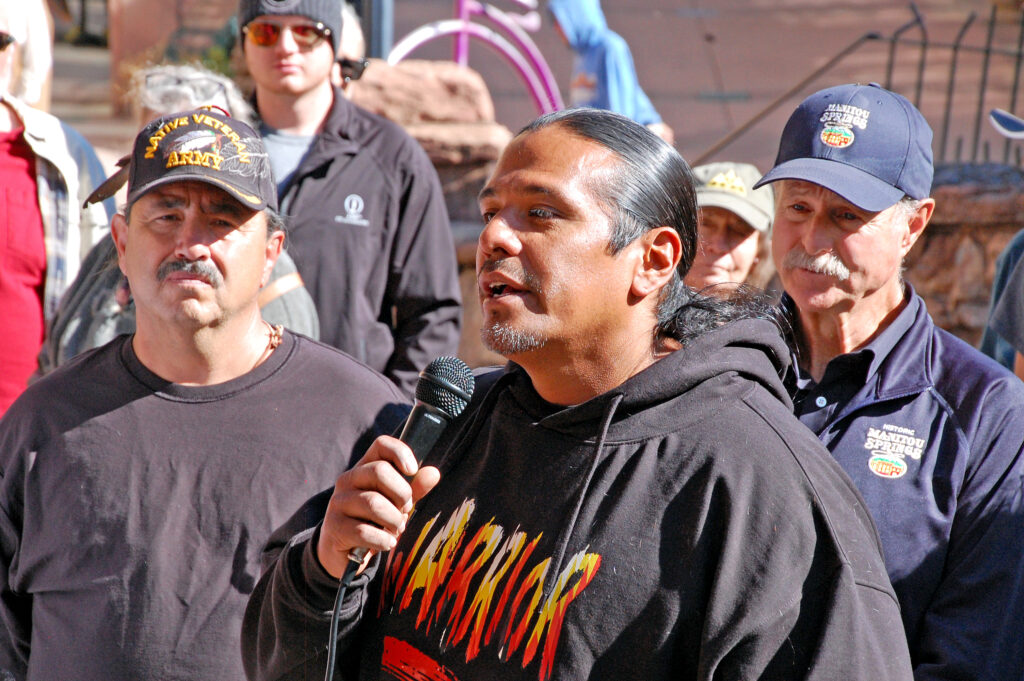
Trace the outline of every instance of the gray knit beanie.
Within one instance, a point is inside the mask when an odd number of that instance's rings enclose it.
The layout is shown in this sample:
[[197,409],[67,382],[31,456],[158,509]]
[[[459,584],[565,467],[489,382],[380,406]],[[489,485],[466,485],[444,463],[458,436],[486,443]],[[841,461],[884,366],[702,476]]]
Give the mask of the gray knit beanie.
[[[342,0],[241,0],[238,13],[239,29],[243,29],[249,22],[262,15],[299,15],[321,23],[330,30],[330,40],[336,56],[340,46],[342,18]],[[244,34],[240,37],[244,42]]]

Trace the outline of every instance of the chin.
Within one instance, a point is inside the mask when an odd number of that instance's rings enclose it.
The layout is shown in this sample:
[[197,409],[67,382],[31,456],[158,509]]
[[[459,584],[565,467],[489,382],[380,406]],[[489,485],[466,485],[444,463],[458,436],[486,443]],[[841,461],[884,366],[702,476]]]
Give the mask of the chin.
[[835,289],[819,290],[798,290],[793,291],[784,287],[801,311],[814,312],[824,312],[832,309],[846,301],[848,297],[843,293]]
[[489,350],[506,357],[520,354],[542,348],[546,342],[542,337],[516,328],[506,323],[495,322],[481,328],[481,339],[484,346]]
[[183,324],[196,328],[215,326],[219,323],[221,316],[218,311],[212,310],[194,300],[188,300],[180,304],[174,312],[174,319]]

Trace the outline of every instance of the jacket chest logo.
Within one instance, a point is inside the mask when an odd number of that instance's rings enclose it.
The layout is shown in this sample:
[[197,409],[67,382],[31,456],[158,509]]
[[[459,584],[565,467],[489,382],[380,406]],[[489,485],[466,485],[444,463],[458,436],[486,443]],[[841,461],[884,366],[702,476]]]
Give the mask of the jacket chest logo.
[[904,427],[884,423],[881,428],[869,427],[864,446],[872,454],[868,460],[868,468],[876,475],[883,478],[894,479],[899,478],[906,474],[908,467],[906,456],[916,460],[920,459],[927,444],[925,439],[916,437],[916,430]]
[[345,212],[345,215],[336,215],[333,220],[337,223],[341,223],[352,224],[362,226],[368,226],[369,222],[364,216],[363,212],[365,205],[364,199],[359,194],[350,194],[345,199],[343,204]]

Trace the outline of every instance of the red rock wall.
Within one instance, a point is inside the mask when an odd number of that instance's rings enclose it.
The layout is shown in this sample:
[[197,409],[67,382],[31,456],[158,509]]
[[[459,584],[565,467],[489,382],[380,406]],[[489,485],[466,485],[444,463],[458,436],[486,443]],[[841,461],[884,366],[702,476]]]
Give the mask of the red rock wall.
[[906,260],[905,277],[925,300],[936,323],[973,345],[978,345],[986,322],[996,259],[1008,242],[1024,225],[1024,174],[1020,169],[994,164],[941,167],[937,172],[932,194],[936,201],[936,209],[932,221]]

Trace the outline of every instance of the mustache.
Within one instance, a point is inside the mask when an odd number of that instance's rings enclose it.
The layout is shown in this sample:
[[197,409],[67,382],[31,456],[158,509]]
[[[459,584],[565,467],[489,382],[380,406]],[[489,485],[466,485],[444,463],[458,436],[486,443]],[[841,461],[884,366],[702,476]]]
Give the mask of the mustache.
[[219,270],[210,262],[203,260],[192,261],[184,260],[171,260],[160,265],[157,271],[157,278],[161,283],[166,277],[175,272],[182,272],[201,277],[208,283],[213,286],[220,286],[223,280]]
[[527,271],[517,262],[506,258],[501,259],[489,259],[482,263],[479,274],[494,272],[499,272],[504,275],[515,281],[529,292],[536,293],[542,292],[541,282],[537,276]]
[[825,253],[815,256],[811,256],[798,246],[790,250],[786,255],[783,262],[783,267],[788,269],[801,268],[817,273],[834,277],[840,281],[847,281],[851,275],[849,268],[833,253]]

